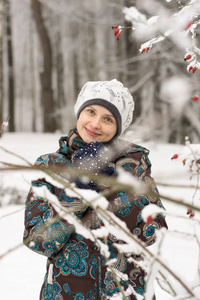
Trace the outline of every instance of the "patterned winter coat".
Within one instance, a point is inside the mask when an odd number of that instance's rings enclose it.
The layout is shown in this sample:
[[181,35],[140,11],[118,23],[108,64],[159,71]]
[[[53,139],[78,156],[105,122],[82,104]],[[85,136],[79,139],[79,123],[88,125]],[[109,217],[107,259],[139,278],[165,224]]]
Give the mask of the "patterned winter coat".
[[[47,271],[41,291],[40,295],[40,299],[57,300],[73,299],[77,300],[96,299],[110,299],[113,294],[119,291],[115,280],[105,264],[105,258],[101,255],[97,246],[92,242],[81,235],[76,233],[73,226],[63,219],[58,220],[54,223],[50,222],[57,214],[52,205],[47,202],[42,198],[36,196],[31,188],[26,201],[24,243],[32,250],[48,257],[47,264]],[[107,198],[110,204],[112,210],[118,218],[125,222],[132,233],[136,235],[148,245],[152,244],[155,239],[155,229],[162,226],[167,227],[163,216],[158,216],[154,222],[148,225],[142,220],[141,211],[146,204],[153,203],[163,207],[158,196],[149,198],[145,195],[137,195],[124,190],[120,192],[112,192]],[[125,142],[117,138],[109,144],[114,154],[111,164],[115,170],[113,176],[117,176],[117,171],[119,167],[136,176],[139,180],[150,183],[153,191],[157,193],[156,187],[151,175],[151,164],[148,158],[148,150],[137,145]],[[72,165],[71,160],[72,154],[86,145],[77,134],[74,128],[67,137],[61,137],[59,150],[55,153],[44,155],[37,159],[36,164],[42,167],[64,167],[64,170]],[[112,258],[116,259],[114,267],[121,272],[128,275],[129,280],[120,282],[126,290],[129,284],[140,294],[144,294],[144,273],[142,269],[134,263],[129,263],[126,256],[119,253],[112,243],[117,242],[115,237],[110,235],[107,241]],[[44,179],[40,179],[32,182],[32,185],[37,187],[46,186],[51,193],[57,196],[62,205],[68,207],[76,207],[82,200],[74,197],[69,197],[62,188],[59,188],[51,184]],[[83,211],[77,211],[76,215],[83,220],[86,225],[94,229],[101,226],[101,222],[95,213],[90,207]],[[132,294],[126,299],[137,299]],[[141,258],[135,255],[135,260],[140,260]]]

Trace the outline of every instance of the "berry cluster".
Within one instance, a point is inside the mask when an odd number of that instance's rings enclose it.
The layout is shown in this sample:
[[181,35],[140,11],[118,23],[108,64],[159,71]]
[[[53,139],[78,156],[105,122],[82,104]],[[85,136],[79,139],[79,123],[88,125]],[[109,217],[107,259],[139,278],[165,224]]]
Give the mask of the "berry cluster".
[[185,61],[190,62],[188,66],[187,67],[187,71],[190,72],[195,73],[198,68],[199,70],[200,66],[198,60],[197,62],[197,57],[198,53],[196,48],[188,50],[184,58]]
[[120,34],[122,27],[117,25],[113,25],[112,28],[114,31],[115,37],[116,35],[117,40],[119,40]]
[[141,51],[141,53],[146,53],[144,52],[148,53],[150,51],[150,47],[145,47],[147,48],[142,48]]
[[118,41],[119,39],[119,38],[121,34],[122,29],[134,29],[131,27],[127,27],[116,25],[114,25],[111,27],[114,31],[114,33]]
[[191,72],[191,70],[194,74],[196,72],[197,68],[196,66],[189,66],[188,71]]

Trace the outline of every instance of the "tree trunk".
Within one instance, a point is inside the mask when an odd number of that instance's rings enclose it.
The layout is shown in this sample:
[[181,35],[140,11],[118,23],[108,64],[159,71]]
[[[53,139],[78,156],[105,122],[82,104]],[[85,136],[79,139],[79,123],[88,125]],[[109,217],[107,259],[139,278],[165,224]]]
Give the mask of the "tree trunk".
[[39,0],[31,0],[31,5],[32,9],[33,17],[35,21],[40,41],[42,50],[43,58],[43,72],[40,73],[41,89],[41,100],[43,112],[43,127],[44,132],[53,132],[56,130],[56,126],[54,110],[53,92],[52,87],[52,52],[51,48],[50,39],[46,28],[44,22],[42,15],[42,6]]
[[32,108],[32,131],[35,132],[36,132],[36,122],[37,118],[36,111],[36,105],[35,80],[35,73],[34,56],[34,44],[33,31],[33,27],[31,22],[30,25],[30,58],[31,74],[31,90]]
[[9,130],[10,132],[14,132],[15,130],[15,119],[14,121],[15,115],[15,95],[14,88],[15,90],[14,71],[13,55],[12,36],[11,20],[10,7],[10,0],[6,0],[6,25],[7,43],[7,47],[8,67],[8,77],[9,75],[8,82],[8,89],[9,109],[9,116],[10,120],[9,125]]
[[[0,0],[0,128],[1,128],[3,121],[3,31],[4,9],[4,0]],[[3,132],[0,132],[0,136],[2,133]]]
[[61,49],[61,37],[60,32],[57,32],[56,41],[56,63],[57,83],[57,107],[58,111],[57,118],[57,126],[59,130],[63,130],[63,117],[64,117],[62,113],[65,105],[64,85],[64,68],[63,57]]

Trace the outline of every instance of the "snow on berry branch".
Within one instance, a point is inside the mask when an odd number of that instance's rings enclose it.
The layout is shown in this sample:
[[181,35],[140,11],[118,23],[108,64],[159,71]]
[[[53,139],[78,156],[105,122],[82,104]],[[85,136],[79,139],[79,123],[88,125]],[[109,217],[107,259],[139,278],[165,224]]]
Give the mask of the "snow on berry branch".
[[[197,176],[197,182],[195,191],[192,198],[192,205],[194,205],[194,202],[196,194],[199,188],[200,164],[200,144],[190,144],[189,138],[187,136],[185,139],[185,146],[183,152],[179,154],[174,154],[171,159],[174,160],[180,161],[183,165],[184,167],[186,172],[190,174],[191,178],[193,176]],[[187,209],[187,215],[190,217],[188,218],[192,218],[196,217],[194,211],[190,208]]]
[[191,176],[198,175],[199,175],[200,171],[200,144],[190,144],[189,138],[187,136],[186,139],[185,137],[186,141],[185,143],[186,145],[184,148],[183,152],[179,154],[174,154],[171,159],[173,160],[177,160],[181,161],[184,167],[185,167],[185,171],[191,175]]
[[116,37],[118,41],[119,39],[119,38],[121,34],[122,29],[126,29],[131,28],[133,27],[129,27],[123,26],[113,25],[112,28],[114,30],[114,34]]
[[[199,60],[200,56],[200,50],[196,43],[196,31],[197,27],[200,23],[200,0],[191,0],[183,6],[179,0],[178,3],[179,7],[177,8],[178,12],[170,14],[173,10],[169,11],[167,15],[163,15],[162,12],[158,11],[158,15],[148,18],[143,14],[134,6],[127,8],[126,6],[123,10],[125,17],[125,21],[132,23],[132,30],[139,32],[140,36],[147,37],[147,36],[151,37],[150,39],[141,45],[140,50],[139,48],[140,53],[147,53],[150,51],[154,44],[159,43],[166,39],[170,37],[177,45],[186,48],[186,53],[183,59],[188,63],[187,67],[187,71],[191,73],[195,73],[197,69],[200,69],[200,64]],[[126,27],[115,25],[114,24],[113,29],[115,29],[115,34],[118,40],[119,39],[122,29],[129,28],[131,27]],[[171,2],[170,0],[166,0],[166,2]]]

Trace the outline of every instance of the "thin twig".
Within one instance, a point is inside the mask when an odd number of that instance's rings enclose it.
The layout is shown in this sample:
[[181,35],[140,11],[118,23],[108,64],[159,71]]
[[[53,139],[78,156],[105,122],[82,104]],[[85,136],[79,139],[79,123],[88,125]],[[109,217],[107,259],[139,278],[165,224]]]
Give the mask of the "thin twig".
[[0,149],[1,149],[5,152],[10,154],[20,159],[25,162],[30,166],[33,166],[33,164],[32,164],[26,159],[20,155],[15,153],[15,152],[9,150],[1,146],[0,145]]
[[195,153],[192,148],[190,144],[190,142],[187,136],[186,138],[186,145],[190,150],[194,157],[194,160],[198,170],[197,175],[197,182],[195,191],[192,198],[192,204],[194,204],[195,197],[197,192],[199,188],[199,176],[200,170],[198,162],[197,162],[198,160]]
[[1,215],[0,214],[0,219],[2,219],[6,217],[8,217],[12,215],[22,211],[22,209],[23,211],[25,207],[23,205],[23,207],[19,209],[12,212]]
[[9,254],[13,252],[23,246],[23,242],[21,242],[21,243],[7,250],[5,250],[7,251],[1,254],[0,255],[0,260]]
[[[75,192],[78,193],[77,191],[67,180],[60,177],[59,172],[60,172],[64,173],[62,168],[51,168],[53,169],[47,168],[42,168],[35,165],[33,165],[30,167],[16,164],[8,163],[0,161],[0,163],[10,167],[5,169],[4,168],[0,168],[0,172],[2,170],[7,171],[16,170],[34,170],[41,171],[45,173],[54,179],[67,187],[68,187]],[[122,189],[122,188],[128,190],[126,191],[135,192],[135,187],[129,184],[126,184],[118,182],[116,178],[110,178],[104,175],[100,175],[96,176],[94,175],[89,173],[85,174],[85,171],[74,170],[73,168],[67,168],[67,171],[68,175],[74,176],[75,175],[86,176],[97,182],[101,182],[106,179],[107,184],[114,187],[112,191],[116,191]],[[200,211],[200,207],[198,207],[192,204],[190,204],[186,202],[182,199],[175,199],[169,196],[167,196],[161,193],[157,194],[157,193],[152,191],[149,186],[148,183],[143,183],[141,190],[142,194],[153,197],[159,197],[165,200],[191,209],[196,211]],[[102,191],[102,196],[106,195],[107,196],[110,192],[110,190],[105,190],[105,195]],[[137,188],[137,193],[141,192],[138,187]],[[181,186],[177,185],[178,187],[183,187],[181,184]],[[54,173],[58,171],[58,174]],[[173,187],[176,187],[176,185],[173,185]],[[80,194],[76,194],[79,195],[80,197]]]
[[[166,283],[167,283],[171,290],[174,296],[176,296],[177,295],[175,291],[170,283],[167,279],[165,275],[160,271],[158,271],[158,272],[164,280],[165,282]],[[158,277],[157,280],[159,279]],[[169,291],[168,292],[169,294]]]

